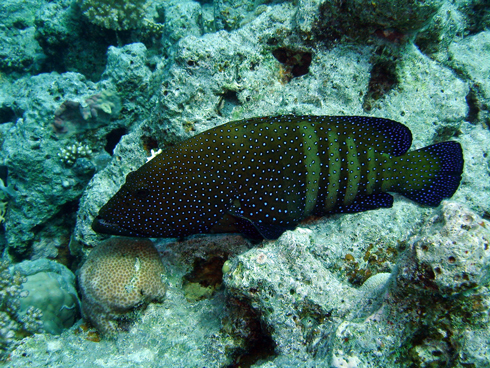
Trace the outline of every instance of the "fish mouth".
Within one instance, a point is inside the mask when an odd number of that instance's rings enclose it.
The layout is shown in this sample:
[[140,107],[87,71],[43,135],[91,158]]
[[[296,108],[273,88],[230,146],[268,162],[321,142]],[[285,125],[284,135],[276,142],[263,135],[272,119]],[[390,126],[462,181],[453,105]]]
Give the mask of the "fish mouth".
[[110,223],[98,215],[93,221],[91,226],[94,231],[98,233],[112,235],[118,235],[136,237],[144,237],[145,235],[136,231],[127,229],[116,224]]

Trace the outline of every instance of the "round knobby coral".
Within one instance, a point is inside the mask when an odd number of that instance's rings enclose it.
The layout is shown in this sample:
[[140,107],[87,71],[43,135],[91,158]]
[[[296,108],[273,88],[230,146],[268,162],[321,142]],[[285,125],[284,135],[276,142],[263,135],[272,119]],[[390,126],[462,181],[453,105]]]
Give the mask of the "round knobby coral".
[[112,238],[97,246],[89,255],[87,260],[80,270],[79,281],[82,294],[82,310],[85,318],[92,322],[100,332],[109,334],[120,330],[124,327],[124,323],[132,319],[132,312],[139,307],[144,307],[153,301],[162,301],[165,295],[164,274],[164,267],[158,254],[151,241],[147,240],[131,240],[120,238]]

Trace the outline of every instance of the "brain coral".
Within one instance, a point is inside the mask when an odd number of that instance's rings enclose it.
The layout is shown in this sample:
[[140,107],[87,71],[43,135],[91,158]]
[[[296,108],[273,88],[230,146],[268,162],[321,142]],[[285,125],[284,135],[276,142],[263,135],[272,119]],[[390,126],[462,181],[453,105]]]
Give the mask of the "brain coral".
[[126,0],[80,0],[80,4],[83,14],[87,17],[90,22],[105,28],[116,30],[125,30],[141,28],[143,24],[147,7],[146,4],[146,0],[134,0],[130,1]]
[[84,317],[93,323],[100,333],[110,334],[125,328],[127,324],[134,316],[136,308],[147,306],[151,301],[162,301],[165,294],[165,286],[163,281],[164,273],[164,267],[158,254],[151,241],[147,240],[137,240],[118,238],[111,238],[97,246],[90,254],[80,270],[79,281],[82,294],[82,310]]

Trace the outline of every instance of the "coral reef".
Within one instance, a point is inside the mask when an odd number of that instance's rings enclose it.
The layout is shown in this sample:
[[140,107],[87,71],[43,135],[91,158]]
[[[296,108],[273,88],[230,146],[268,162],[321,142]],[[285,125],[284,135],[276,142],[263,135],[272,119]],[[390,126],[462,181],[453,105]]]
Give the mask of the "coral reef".
[[110,120],[118,115],[121,109],[121,103],[119,98],[115,92],[105,90],[88,97],[81,102],[68,100],[62,103],[59,108],[55,111],[53,126],[56,133],[65,137],[90,129],[94,129],[103,124],[107,124]]
[[322,33],[324,37],[331,39],[349,38],[356,40],[365,40],[373,35],[389,42],[403,43],[410,39],[409,35],[416,33],[429,23],[445,2],[444,0],[424,1],[414,1],[400,0],[394,1],[384,0],[367,3],[361,0],[350,0],[339,2],[323,2],[316,0],[301,0],[296,18],[301,30],[306,37],[312,33]]
[[[98,88],[79,74],[73,73],[49,73],[30,78],[26,77],[7,85],[8,96],[0,102],[0,111],[11,111],[2,127],[1,141],[2,149],[1,163],[9,168],[8,185],[16,190],[15,201],[10,201],[5,224],[9,252],[19,255],[31,253],[41,237],[40,232],[60,233],[52,228],[74,226],[74,218],[66,214],[65,209],[76,202],[96,170],[96,164],[91,161],[103,151],[107,141],[105,136],[116,128],[112,126],[101,124],[107,114],[102,111],[117,97],[103,92],[115,90],[114,86],[106,81]],[[72,126],[68,119],[63,120],[63,126],[67,128],[67,134],[57,133],[53,128],[58,110],[63,101],[79,101],[80,109],[76,108],[76,115],[84,124]],[[80,157],[71,165],[65,165],[58,155],[62,149],[74,144],[86,146],[95,153],[90,157]],[[82,118],[81,113],[91,114],[86,121]],[[111,112],[118,114],[119,108],[111,109]],[[90,124],[95,124],[96,130],[90,130]],[[106,99],[96,99],[96,96],[106,96]],[[97,120],[92,116],[95,111],[98,115]],[[31,254],[35,259],[39,255]],[[69,130],[73,127],[75,131]]]
[[[490,255],[490,224],[454,202],[446,202],[439,213],[427,221],[419,235],[409,240],[407,249],[391,273],[380,273],[369,278],[358,290],[338,281],[332,272],[311,255],[316,246],[312,232],[300,229],[284,234],[277,242],[261,249],[253,249],[235,258],[224,279],[232,295],[248,300],[261,314],[281,355],[300,357],[306,361],[313,355],[318,359],[325,359],[333,366],[341,361],[358,360],[360,365],[365,367],[394,366],[396,361],[425,366],[432,364],[444,364],[455,358],[461,364],[479,364],[486,359],[478,342],[471,346],[463,342],[469,334],[489,334],[483,327],[488,321],[487,305],[490,301],[488,294]],[[462,322],[466,325],[467,333],[455,333]],[[423,357],[430,351],[431,361]]]
[[59,334],[73,325],[80,314],[80,304],[75,286],[75,275],[68,269],[64,266],[56,262],[45,259],[41,259],[33,261],[24,261],[13,266],[14,270],[20,272],[25,278],[23,289],[29,294],[24,298],[20,299],[19,312],[24,314],[31,308],[35,308],[42,313],[41,319],[44,331],[53,334]]
[[25,2],[1,2],[0,7],[0,33],[2,41],[2,46],[0,52],[0,71],[21,74],[27,72],[36,73],[40,71],[46,57],[42,49],[36,39],[36,30],[34,22],[36,12],[41,6],[41,2],[34,0],[29,0]]
[[[134,366],[215,367],[239,366],[272,367],[356,366],[361,367],[484,367],[490,364],[488,252],[487,247],[490,212],[490,156],[488,54],[490,16],[488,0],[370,1],[301,0],[297,2],[225,0],[209,1],[176,0],[131,2],[115,0],[5,0],[0,7],[0,168],[8,167],[8,180],[1,172],[0,195],[0,250],[20,268],[32,261],[54,259],[84,279],[85,316],[107,334],[98,335],[79,321],[69,327],[78,316],[70,273],[58,272],[55,263],[30,275],[32,282],[3,273],[7,290],[15,290],[15,300],[24,302],[27,315],[36,316],[32,309],[44,295],[53,298],[45,307],[44,327],[60,335],[29,334],[42,324],[38,314],[31,325],[11,314],[2,314],[10,367]],[[395,119],[411,128],[414,148],[449,139],[462,143],[465,157],[465,177],[453,198],[438,209],[424,208],[397,197],[393,208],[307,221],[275,242],[250,242],[237,235],[155,240],[165,271],[152,252],[156,269],[165,274],[165,298],[161,279],[154,275],[159,303],[149,303],[143,314],[136,305],[150,302],[135,292],[115,306],[92,287],[88,260],[81,272],[79,262],[93,245],[92,259],[105,239],[89,227],[99,208],[118,190],[128,173],[146,162],[147,156],[192,135],[235,119],[288,113],[330,115],[368,115]],[[128,244],[127,268],[135,274],[136,256]],[[115,294],[125,295],[124,285],[133,285],[128,272]],[[103,258],[119,253],[117,245],[104,247]],[[104,263],[91,269],[95,278],[104,267]],[[78,146],[91,155],[82,158]],[[29,297],[18,298],[29,287]],[[130,15],[125,11],[139,4]],[[112,241],[134,243],[132,239]]]
[[102,27],[114,30],[127,30],[142,27],[146,12],[145,13],[147,0],[126,1],[124,0],[80,0],[80,6],[83,13],[90,22]]
[[[407,287],[414,288],[416,284],[414,280],[420,279],[418,275],[427,274],[431,279],[430,285],[422,286],[446,298],[463,293],[478,286],[487,285],[490,281],[490,229],[487,228],[488,222],[483,220],[472,212],[456,203],[447,202],[443,205],[442,212],[429,220],[422,231],[422,235],[412,241],[412,255],[414,259],[409,262],[417,266],[417,270],[403,270],[403,265],[398,279],[398,284],[408,283]],[[404,272],[410,272],[406,276]]]
[[[164,30],[163,34],[164,38],[163,42],[164,46],[170,46],[174,44],[179,40],[184,37],[192,35],[198,37],[204,33],[202,15],[202,6],[194,1],[184,0],[168,0],[163,4],[164,8],[163,10],[165,15]],[[214,6],[214,4],[209,4],[210,6]]]
[[[118,48],[112,46],[108,48],[107,57],[107,66],[102,76],[111,81],[119,90],[123,90],[131,93],[131,97],[137,102],[146,98],[151,90],[150,82],[151,72],[148,66],[147,48],[141,43],[134,43]],[[120,101],[117,100],[113,102],[118,107],[117,112],[120,110]],[[108,102],[112,102],[111,100],[104,99]],[[110,111],[116,111],[114,108]]]
[[150,240],[131,240],[119,238],[112,238],[100,244],[92,251],[80,270],[79,280],[82,297],[82,308],[84,316],[103,334],[113,334],[122,329],[132,319],[131,312],[138,308],[145,307],[152,301],[162,301],[165,295],[165,287],[164,283],[165,271],[159,256]]
[[36,39],[42,48],[45,58],[43,64],[45,70],[55,71],[61,74],[67,71],[78,72],[86,76],[88,80],[98,81],[105,67],[107,46],[116,42],[115,37],[111,37],[108,33],[113,31],[105,29],[88,22],[76,1],[66,0],[59,0],[51,2],[40,1],[40,8],[35,14]]
[[62,163],[70,166],[74,164],[77,159],[81,157],[87,157],[91,155],[92,151],[88,146],[77,143],[62,149],[58,154]]
[[42,313],[39,309],[32,306],[23,310],[20,309],[21,299],[28,296],[28,291],[23,290],[23,284],[27,280],[17,271],[12,273],[9,269],[9,263],[1,260],[0,265],[0,359],[5,359],[7,354],[13,347],[16,341],[31,334],[43,331]]
[[473,81],[468,98],[470,109],[468,116],[468,120],[474,122],[481,121],[490,127],[490,108],[488,101],[490,98],[490,82],[488,76],[490,73],[490,66],[484,63],[479,63],[478,60],[482,60],[490,49],[490,36],[489,32],[483,32],[476,35],[470,36],[460,42],[451,44],[448,49],[449,54],[451,59],[450,63],[453,68],[467,78]]

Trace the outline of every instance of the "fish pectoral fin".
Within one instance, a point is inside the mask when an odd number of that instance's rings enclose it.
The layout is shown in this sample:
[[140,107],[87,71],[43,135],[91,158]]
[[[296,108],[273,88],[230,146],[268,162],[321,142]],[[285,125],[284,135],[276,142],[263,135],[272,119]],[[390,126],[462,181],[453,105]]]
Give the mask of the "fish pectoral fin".
[[256,237],[259,235],[264,238],[270,240],[274,240],[279,238],[282,234],[284,232],[288,230],[292,230],[296,227],[296,223],[291,225],[279,225],[268,223],[249,217],[238,208],[233,207],[229,210],[228,214],[232,217],[236,219],[235,225],[240,229],[240,232],[249,236]]
[[273,224],[268,224],[256,222],[255,223],[251,221],[251,222],[257,230],[265,239],[272,240],[278,239],[285,231],[289,230],[293,230],[296,226],[281,226]]
[[225,213],[223,217],[210,228],[210,232],[213,233],[237,233],[241,231],[239,224],[238,225],[237,220],[241,220],[242,219],[238,219],[234,216],[227,213]]
[[238,217],[231,214],[227,213],[210,229],[210,233],[240,233],[250,239],[258,239],[262,241],[263,237],[250,221],[244,218]]
[[382,208],[391,208],[393,204],[393,196],[387,193],[375,193],[375,194],[360,196],[356,197],[352,203],[348,205],[341,205],[337,206],[333,209],[326,213],[353,213],[360,212]]

